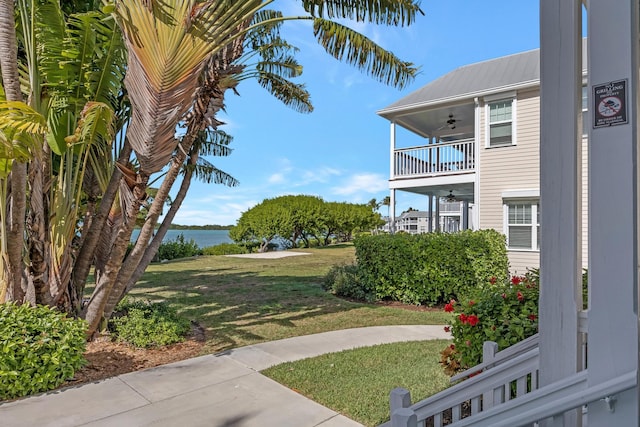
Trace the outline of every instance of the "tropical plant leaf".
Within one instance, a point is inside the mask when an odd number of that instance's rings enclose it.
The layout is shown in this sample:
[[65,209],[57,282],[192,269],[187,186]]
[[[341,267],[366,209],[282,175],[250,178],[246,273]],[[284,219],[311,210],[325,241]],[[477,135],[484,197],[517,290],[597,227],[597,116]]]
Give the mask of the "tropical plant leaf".
[[400,26],[409,25],[414,22],[416,13],[423,13],[420,9],[420,3],[413,0],[373,0],[361,1],[335,0],[331,1],[321,0],[302,0],[302,6],[311,16],[319,18],[338,19],[344,18],[361,22],[369,22],[377,24]]
[[259,72],[258,83],[275,97],[286,105],[301,113],[309,113],[313,111],[313,106],[310,99],[310,94],[305,88],[305,84],[296,84],[274,73],[263,72]]
[[24,132],[32,134],[44,134],[47,130],[46,119],[39,113],[23,102],[19,101],[0,101],[0,129],[5,130],[10,128],[17,132]]
[[367,73],[374,78],[386,84],[401,88],[405,87],[415,76],[418,70],[412,63],[402,61],[392,53],[384,49],[362,34],[336,22],[319,18],[314,20],[314,35],[325,50],[336,59],[346,62]]
[[222,184],[226,186],[233,187],[239,185],[239,181],[235,179],[235,178],[219,169],[205,159],[199,157],[196,164],[194,165],[187,164],[183,166],[183,174],[188,170],[192,170],[195,178],[200,181],[208,184],[213,183],[218,184]]

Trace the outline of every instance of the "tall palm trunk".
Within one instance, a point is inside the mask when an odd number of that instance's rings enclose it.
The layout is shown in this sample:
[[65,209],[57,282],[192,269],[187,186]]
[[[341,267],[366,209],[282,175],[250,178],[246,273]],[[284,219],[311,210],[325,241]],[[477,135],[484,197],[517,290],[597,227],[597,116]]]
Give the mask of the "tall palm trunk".
[[[9,220],[7,236],[7,264],[2,266],[5,270],[4,277],[8,280],[0,286],[8,289],[8,299],[20,302],[24,301],[25,293],[23,286],[23,264],[22,251],[24,243],[24,239],[26,204],[26,187],[27,169],[26,164],[14,161],[10,177],[10,199],[9,203],[10,215],[6,218]],[[15,29],[14,0],[0,0],[0,66],[5,94],[8,101],[19,101],[23,99],[20,86],[17,61],[17,43]]]

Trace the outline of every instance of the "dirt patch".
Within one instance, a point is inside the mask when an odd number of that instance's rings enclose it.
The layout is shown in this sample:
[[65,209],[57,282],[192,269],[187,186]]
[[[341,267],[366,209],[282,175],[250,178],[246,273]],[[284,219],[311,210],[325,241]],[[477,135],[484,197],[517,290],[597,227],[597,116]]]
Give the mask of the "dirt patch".
[[124,343],[113,342],[109,336],[101,337],[91,342],[87,343],[87,347],[84,355],[88,362],[85,366],[75,373],[74,378],[62,384],[61,387],[76,385],[101,380],[136,371],[200,356],[205,342],[204,331],[200,325],[192,325],[192,334],[186,341],[168,346],[144,349],[136,348]]

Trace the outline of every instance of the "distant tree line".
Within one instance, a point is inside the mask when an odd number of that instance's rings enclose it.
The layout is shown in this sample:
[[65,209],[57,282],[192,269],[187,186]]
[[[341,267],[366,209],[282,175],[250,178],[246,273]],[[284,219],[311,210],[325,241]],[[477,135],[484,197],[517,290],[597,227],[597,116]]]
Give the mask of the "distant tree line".
[[219,225],[215,224],[211,225],[187,225],[171,224],[169,229],[178,230],[230,230],[234,225]]
[[313,242],[324,247],[334,241],[341,242],[350,241],[356,232],[373,230],[384,224],[379,213],[375,212],[367,205],[342,202],[326,202],[319,197],[303,195],[294,196],[283,196],[265,200],[242,214],[236,225],[230,231],[229,236],[237,243],[258,245],[260,252],[264,252],[277,239],[285,240],[290,247],[310,247]]

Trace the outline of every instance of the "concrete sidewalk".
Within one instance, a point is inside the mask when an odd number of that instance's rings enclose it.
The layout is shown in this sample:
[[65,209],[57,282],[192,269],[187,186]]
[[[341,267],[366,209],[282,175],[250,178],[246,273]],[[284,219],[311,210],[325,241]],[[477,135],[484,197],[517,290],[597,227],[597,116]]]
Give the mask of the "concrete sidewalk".
[[310,400],[262,375],[258,371],[280,363],[353,348],[393,342],[451,338],[440,326],[415,326],[387,326],[351,329],[286,339],[244,347],[213,355],[203,356],[128,374],[102,381],[68,388],[0,405],[0,425],[8,427],[35,426],[103,426],[134,427],[145,426],[190,427],[194,426],[219,427],[354,427],[362,425]]

